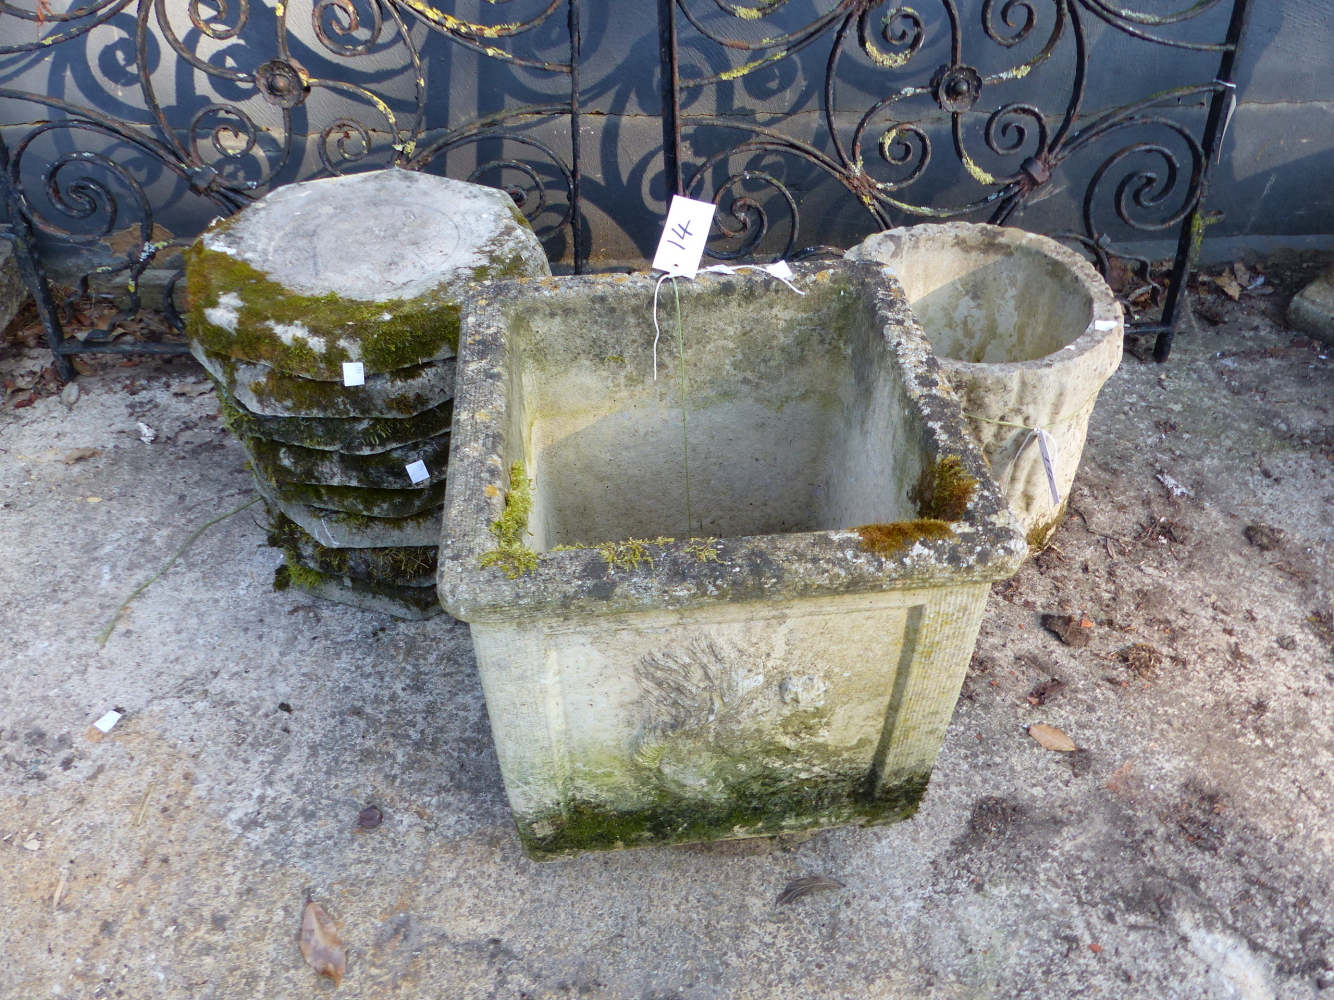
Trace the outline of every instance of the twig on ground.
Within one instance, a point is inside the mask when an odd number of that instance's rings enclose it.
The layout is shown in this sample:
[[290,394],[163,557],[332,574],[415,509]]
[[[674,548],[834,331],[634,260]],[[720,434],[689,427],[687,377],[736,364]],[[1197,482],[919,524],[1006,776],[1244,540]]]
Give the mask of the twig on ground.
[[193,532],[160,570],[149,579],[134,590],[118,607],[103,630],[98,637],[99,648],[103,648],[110,637],[118,621],[120,615],[133,600],[166,572],[204,531],[216,524],[248,508],[258,502],[262,498],[257,495],[245,503],[207,522]]

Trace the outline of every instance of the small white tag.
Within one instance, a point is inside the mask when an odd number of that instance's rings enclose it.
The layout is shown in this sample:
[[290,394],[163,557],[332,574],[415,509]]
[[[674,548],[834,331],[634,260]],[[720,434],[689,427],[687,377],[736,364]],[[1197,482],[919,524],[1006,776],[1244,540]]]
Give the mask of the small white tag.
[[703,202],[674,195],[652,265],[654,269],[664,271],[671,275],[693,279],[696,275],[713,220],[715,207],[711,202]]
[[1038,443],[1049,487],[1052,502],[1054,506],[1060,504],[1060,495],[1056,478],[1057,452],[1057,442],[1046,430],[1037,430]]
[[408,475],[414,485],[429,479],[430,475],[423,460],[419,460],[409,464],[405,468]]
[[364,385],[365,381],[364,363],[360,362],[342,362],[343,380],[343,385],[351,387]]
[[104,734],[110,731],[122,717],[122,713],[112,710],[105,714],[92,725]]
[[1103,332],[1111,331],[1116,328],[1117,324],[1116,320],[1098,320],[1094,322],[1094,331]]
[[765,266],[765,270],[772,275],[784,281],[790,281],[794,278],[794,273],[786,261],[778,260]]

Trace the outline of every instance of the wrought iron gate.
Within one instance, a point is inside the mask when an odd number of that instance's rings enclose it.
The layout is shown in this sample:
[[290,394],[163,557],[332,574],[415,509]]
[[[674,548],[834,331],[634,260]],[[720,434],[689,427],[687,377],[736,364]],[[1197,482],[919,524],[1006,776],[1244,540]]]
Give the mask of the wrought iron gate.
[[[1233,75],[1250,0],[1184,0],[1178,12],[1152,16],[1099,0],[929,0],[934,18],[891,0],[657,0],[665,187],[721,204],[712,255],[728,259],[766,251],[790,257],[836,248],[802,246],[802,200],[777,164],[796,162],[840,185],[865,212],[866,231],[924,218],[968,218],[1008,224],[1053,191],[1053,179],[1103,143],[1129,140],[1106,154],[1085,184],[1080,224],[1050,233],[1083,248],[1104,271],[1119,258],[1152,283],[1148,261],[1120,251],[1103,219],[1108,207],[1125,232],[1176,234],[1177,255],[1161,291],[1162,318],[1138,329],[1157,336],[1156,357],[1166,359],[1203,226],[1209,171],[1235,104]],[[0,86],[0,98],[42,110],[10,150],[0,140],[0,190],[11,222],[7,232],[34,296],[62,379],[72,378],[71,356],[81,352],[181,353],[179,342],[117,344],[106,332],[66,338],[38,243],[92,248],[117,235],[115,256],[93,272],[127,276],[131,313],[144,271],[193,239],[163,231],[154,218],[163,200],[193,199],[208,209],[198,219],[233,213],[276,183],[392,163],[410,169],[455,169],[447,155],[468,148],[481,151],[466,178],[507,188],[553,249],[581,272],[589,261],[581,185],[580,0],[534,0],[542,8],[527,21],[484,23],[441,11],[423,0],[313,0],[299,25],[290,5],[252,6],[251,0],[92,0],[59,14],[41,0],[30,11],[0,0],[0,58],[49,65],[58,78],[62,59],[107,62],[143,107],[113,97],[98,104]],[[1084,108],[1092,64],[1091,25],[1137,43],[1211,60],[1215,76],[1089,113]],[[784,129],[785,115],[689,113],[689,101],[774,73],[821,48],[828,50],[818,104],[823,127],[806,139]],[[501,106],[463,121],[434,121],[421,49],[432,36],[472,56],[480,80],[491,66],[506,66],[549,82],[546,92],[520,86]],[[949,135],[954,164],[974,190],[967,198],[939,191],[914,200],[931,174],[933,128]],[[1009,90],[1042,79],[1061,107],[1049,115],[1034,101],[1000,102]],[[853,58],[864,63],[857,86],[874,99],[838,103]],[[312,135],[319,166],[303,168],[296,136]],[[1033,50],[1014,65],[983,71],[989,58]],[[1198,108],[1204,124],[1194,128],[1171,115],[1179,108]],[[781,214],[788,229],[776,247],[761,246]],[[398,54],[402,72],[394,79],[383,71],[386,52]],[[569,124],[565,149],[555,148],[551,124]],[[764,26],[794,15],[799,23],[766,36]],[[332,98],[362,106],[364,114],[328,109]],[[682,51],[709,69],[682,74]],[[1067,60],[1069,80],[1052,86],[1060,56]],[[944,62],[931,58],[934,31],[943,38]],[[93,45],[97,31],[120,32],[109,44]],[[176,74],[163,81],[163,42]],[[1197,25],[1222,37],[1190,38]]]
[[[723,259],[751,255],[768,233],[774,212],[786,212],[789,237],[774,251],[784,258],[825,248],[800,246],[801,205],[778,175],[782,161],[798,160],[837,180],[867,210],[868,231],[925,219],[969,218],[1004,225],[1023,207],[1043,199],[1057,173],[1076,155],[1103,140],[1130,132],[1130,141],[1104,156],[1085,187],[1081,226],[1048,234],[1082,247],[1105,274],[1111,257],[1127,258],[1148,283],[1150,261],[1119,253],[1100,219],[1098,198],[1113,181],[1112,211],[1130,232],[1177,232],[1177,251],[1162,296],[1161,320],[1138,324],[1138,333],[1156,334],[1155,358],[1162,361],[1170,352],[1182,291],[1198,250],[1209,171],[1235,103],[1233,75],[1250,0],[1233,0],[1222,38],[1192,39],[1187,31],[1226,0],[1194,0],[1173,14],[1155,15],[1124,9],[1108,0],[1050,0],[1049,24],[1040,25],[1040,0],[985,0],[970,4],[976,27],[969,31],[962,0],[926,0],[942,10],[948,57],[942,65],[927,62],[928,22],[920,11],[892,0],[835,0],[809,21],[756,36],[756,26],[776,17],[792,0],[659,0],[664,161],[669,190],[719,203],[723,245],[708,252]],[[704,93],[769,70],[818,43],[828,48],[820,107],[824,136],[806,141],[752,116],[684,113],[683,103]],[[1101,22],[1127,38],[1173,51],[1218,54],[1214,78],[1148,95],[1128,95],[1124,103],[1089,115],[1084,107],[1092,60],[1088,22]],[[911,197],[932,161],[931,125],[948,130],[958,166],[970,176],[974,193],[965,199]],[[1064,105],[1051,114],[1030,102],[997,103],[1018,82],[1050,70],[1061,47],[1069,48],[1073,68],[1067,85],[1050,87]],[[838,85],[845,66],[855,58],[878,76],[880,99],[852,109],[855,122],[839,123]],[[1006,53],[1028,43],[1032,55],[986,74],[976,67],[983,47]],[[1200,136],[1164,110],[1190,102],[1205,102],[1209,110]],[[692,57],[715,69],[682,75],[682,52]],[[997,165],[1018,163],[1004,174],[983,168],[978,144]],[[868,144],[878,153],[880,176],[869,163]],[[686,175],[692,147],[706,147]],[[739,141],[719,140],[718,132],[743,133]]]
[[[113,113],[48,94],[0,87],[0,97],[46,109],[56,116],[32,124],[11,152],[0,139],[0,188],[11,222],[5,237],[15,246],[26,283],[33,293],[62,379],[73,377],[71,356],[80,353],[182,353],[180,342],[114,344],[105,330],[82,341],[65,337],[38,246],[38,239],[92,248],[133,221],[120,253],[93,273],[128,275],[129,315],[139,311],[139,280],[149,265],[195,238],[164,233],[155,222],[156,192],[165,189],[173,200],[183,191],[209,205],[208,216],[233,214],[287,174],[303,180],[378,164],[423,170],[452,151],[473,145],[493,153],[468,172],[467,179],[505,187],[547,240],[567,240],[574,271],[582,270],[588,257],[581,210],[580,91],[580,0],[550,0],[528,21],[479,24],[438,10],[422,0],[312,0],[309,23],[297,39],[289,5],[252,6],[250,0],[91,0],[64,13],[52,13],[49,0],[36,0],[33,11],[0,1],[0,55],[43,61],[59,76],[61,58],[109,60],[139,91],[142,107]],[[568,81],[559,100],[515,104],[463,122],[433,121],[421,51],[423,40],[433,33],[488,61]],[[568,119],[569,156],[561,155],[531,127],[554,118]],[[320,169],[306,170],[292,160],[298,123],[316,139]],[[366,106],[365,116],[338,114],[321,121],[314,97],[329,95]],[[389,50],[399,56],[406,85],[396,101],[386,93],[384,63]],[[517,41],[553,26],[543,41],[558,48],[557,59],[522,53]],[[188,123],[172,122],[157,94],[164,84],[175,91],[171,111],[190,113]],[[172,49],[174,79],[158,79],[160,38]],[[123,36],[95,49],[90,40],[97,29],[119,30]],[[59,150],[30,165],[24,158],[44,145]],[[179,329],[169,286],[163,297],[168,316]],[[553,217],[552,184],[565,188]],[[204,90],[233,95],[213,101]],[[33,40],[17,42],[25,24]]]

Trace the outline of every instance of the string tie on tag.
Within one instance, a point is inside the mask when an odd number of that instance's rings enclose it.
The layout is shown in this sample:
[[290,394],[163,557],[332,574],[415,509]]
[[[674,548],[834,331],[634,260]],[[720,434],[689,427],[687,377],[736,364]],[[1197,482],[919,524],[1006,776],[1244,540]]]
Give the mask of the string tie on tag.
[[989,418],[974,414],[964,413],[964,417],[971,420],[1029,431],[1016,453],[1016,460],[1032,440],[1037,438],[1053,506],[1059,505],[1061,501],[1056,475],[1058,457],[1057,442],[1047,429],[1064,423],[1078,416],[1090,402],[1094,400],[1101,389],[1100,385],[1077,406],[1065,415],[1041,427],[1035,427],[1015,422]]

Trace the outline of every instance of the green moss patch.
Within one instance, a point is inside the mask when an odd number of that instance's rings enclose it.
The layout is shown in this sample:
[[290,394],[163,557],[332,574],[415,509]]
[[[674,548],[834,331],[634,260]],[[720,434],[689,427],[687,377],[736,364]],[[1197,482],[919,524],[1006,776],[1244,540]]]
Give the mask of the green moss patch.
[[615,542],[606,543],[598,547],[598,551],[611,569],[633,570],[642,565],[654,566],[654,561],[650,546],[659,548],[675,540],[666,536],[651,540],[633,538]]
[[219,390],[218,398],[224,421],[233,434],[240,438],[257,437],[308,448],[356,454],[381,452],[440,435],[451,428],[453,400],[407,418],[331,418],[262,416],[253,413],[234,400],[229,393]]
[[[187,324],[188,334],[211,350],[316,379],[341,380],[341,363],[362,360],[368,373],[385,372],[445,356],[457,349],[460,309],[456,295],[444,287],[416,299],[370,302],[344,298],[334,293],[317,296],[294,293],[236,256],[206,248],[200,239],[186,251],[186,270],[191,303]],[[238,302],[231,308],[236,316],[231,329],[210,320],[207,311]],[[490,268],[508,274],[517,264],[508,257]],[[465,283],[472,275],[460,275],[451,285]]]
[[893,555],[909,548],[919,540],[953,540],[957,537],[946,521],[936,519],[923,518],[915,520],[866,525],[854,529],[860,537],[865,550],[885,556]]
[[449,437],[447,433],[414,444],[367,455],[351,455],[285,444],[256,437],[241,437],[241,442],[254,465],[256,473],[274,485],[301,484],[388,489],[408,489],[414,486],[406,471],[406,464],[422,460],[431,474],[431,483],[443,483],[448,459]]
[[510,580],[537,569],[539,555],[524,542],[532,507],[532,482],[527,478],[522,462],[515,462],[510,468],[510,488],[505,495],[505,507],[501,517],[490,525],[490,531],[498,540],[497,548],[483,555],[479,562],[480,567],[497,566]]
[[375,519],[399,519],[437,510],[443,502],[446,484],[441,482],[424,489],[384,489],[296,483],[270,487],[277,498],[284,502],[325,509],[360,517],[369,521]]
[[[282,548],[287,557],[289,572],[296,570],[299,575],[306,570],[326,576],[345,577],[370,583],[415,587],[429,586],[433,582],[437,566],[438,548],[433,546],[370,548],[331,548],[322,545],[285,515],[279,513],[272,519],[268,540],[270,545]],[[311,577],[306,582],[312,584],[320,582]]]
[[1027,532],[1026,541],[1031,552],[1038,552],[1045,548],[1054,533],[1064,519],[1064,505],[1055,517],[1044,523],[1036,525]]
[[724,801],[691,801],[663,793],[653,804],[641,809],[615,812],[588,801],[576,801],[559,813],[520,820],[516,825],[527,854],[537,860],[552,860],[578,852],[760,836],[845,824],[883,825],[912,817],[926,791],[930,775],[915,776],[877,793],[869,791],[870,780],[862,773],[831,780],[814,781],[795,789],[784,783],[776,787],[772,779],[762,774],[738,783]]
[[294,585],[316,596],[362,607],[368,602],[356,600],[360,594],[374,598],[378,610],[388,610],[393,614],[395,606],[406,618],[420,618],[440,611],[436,590],[432,587],[411,587],[369,582],[319,572],[289,560],[275,573],[274,588],[281,590]]
[[919,484],[910,497],[918,505],[919,518],[949,522],[963,520],[970,501],[977,487],[977,480],[967,473],[959,456],[951,455],[943,458],[923,471]]

